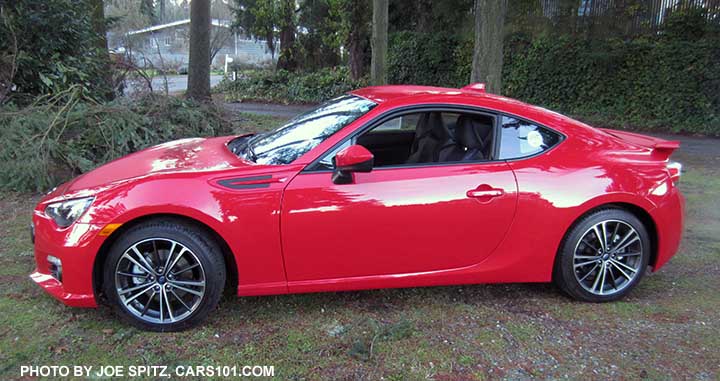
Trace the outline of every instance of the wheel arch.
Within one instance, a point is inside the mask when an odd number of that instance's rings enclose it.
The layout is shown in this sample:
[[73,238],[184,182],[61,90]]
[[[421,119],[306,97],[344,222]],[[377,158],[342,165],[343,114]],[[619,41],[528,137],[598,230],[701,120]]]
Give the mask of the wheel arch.
[[651,267],[654,267],[657,260],[658,252],[658,233],[657,226],[654,219],[647,210],[637,205],[629,203],[620,202],[612,204],[611,205],[621,208],[635,215],[644,225],[648,232],[651,245],[651,254],[648,263]]
[[205,223],[195,218],[180,214],[170,213],[160,213],[156,214],[149,214],[136,217],[124,223],[116,230],[111,235],[107,237],[100,247],[95,257],[93,265],[92,278],[93,291],[97,300],[101,300],[101,293],[103,284],[103,269],[110,249],[117,240],[120,237],[131,228],[143,223],[154,220],[176,220],[195,227],[207,233],[219,246],[223,254],[223,261],[225,265],[227,273],[227,280],[226,287],[236,291],[238,283],[238,270],[236,261],[233,253],[225,239],[215,230]]
[[619,209],[624,210],[632,214],[642,222],[648,232],[651,245],[651,253],[648,264],[654,268],[658,255],[658,233],[656,224],[650,213],[643,207],[631,202],[623,201],[614,201],[600,204],[592,207],[575,218],[565,231],[561,240],[558,244],[553,263],[553,276],[555,276],[554,272],[557,266],[558,255],[567,236],[574,226],[579,223],[582,219],[591,214],[604,209]]

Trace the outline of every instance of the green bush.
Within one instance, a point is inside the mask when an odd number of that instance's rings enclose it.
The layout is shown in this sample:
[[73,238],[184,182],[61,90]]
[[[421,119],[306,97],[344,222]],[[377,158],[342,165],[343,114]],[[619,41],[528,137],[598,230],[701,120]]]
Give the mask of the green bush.
[[321,69],[315,72],[293,73],[283,70],[270,71],[264,70],[242,72],[238,80],[234,81],[226,79],[213,90],[224,94],[227,101],[242,101],[247,100],[286,103],[318,103],[340,95],[357,88],[367,86],[367,80],[355,81],[351,79],[348,69],[344,67]]
[[[9,95],[12,102],[19,104],[25,104],[32,101],[37,95],[58,93],[72,86],[80,84],[91,91],[96,99],[106,98],[113,92],[112,85],[108,80],[108,56],[97,49],[99,36],[94,32],[88,2],[83,0],[15,0],[9,2],[0,0],[0,76],[5,82],[0,82],[0,87],[7,86],[14,89]],[[13,77],[3,70],[16,65],[16,72]],[[0,93],[0,104],[4,100]]]
[[[598,126],[720,135],[720,26],[694,11],[689,13],[675,12],[666,19],[664,29],[652,35],[630,39],[589,39],[583,36],[566,36],[548,35],[532,38],[521,33],[513,34],[506,39],[503,73],[503,94],[564,113]],[[460,87],[469,83],[472,61],[473,43],[471,39],[447,32],[429,34],[405,31],[391,34],[388,55],[388,78],[390,83]],[[254,100],[287,103],[316,103],[355,88],[364,86],[366,81],[351,82],[346,68],[324,69],[314,73],[291,73],[284,71],[246,71],[241,80],[223,83],[216,91],[224,92],[228,100]]]
[[720,135],[720,45],[712,39],[687,40],[663,37],[642,38],[628,41],[614,40],[589,40],[567,37],[544,37],[523,45],[522,49],[508,49],[504,69],[504,94],[565,113],[598,125],[619,128],[650,129],[716,135]]
[[23,108],[8,106],[0,108],[0,140],[3,144],[0,148],[0,189],[23,191],[44,191],[76,175],[90,170],[110,160],[153,145],[178,138],[229,134],[232,130],[215,107],[177,98],[152,96],[137,100],[122,99],[105,104],[97,103],[83,97],[80,88],[75,87],[50,100]]
[[[411,84],[454,87],[464,86],[469,78],[469,69],[472,58],[472,41],[468,43],[452,33],[422,33],[405,31],[391,34],[388,51],[388,82],[392,84]],[[467,73],[464,72],[463,67],[467,67]],[[466,63],[468,56],[470,63]]]
[[[712,21],[700,10],[675,11],[668,16],[660,33],[626,40],[614,39],[589,39],[583,36],[543,36],[533,39],[526,34],[516,33],[506,37],[503,73],[503,94],[531,103],[544,106],[600,126],[720,135],[720,24]],[[389,83],[460,87],[469,83],[472,61],[473,39],[445,32],[435,33],[398,32],[391,36],[388,55]]]

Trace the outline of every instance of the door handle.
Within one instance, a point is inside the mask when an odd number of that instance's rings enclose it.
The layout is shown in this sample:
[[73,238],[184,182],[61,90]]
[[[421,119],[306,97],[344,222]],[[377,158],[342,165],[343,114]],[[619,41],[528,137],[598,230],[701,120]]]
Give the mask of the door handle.
[[504,191],[501,189],[490,188],[489,186],[481,186],[476,189],[470,190],[466,193],[467,197],[474,198],[488,199],[501,196],[504,194]]

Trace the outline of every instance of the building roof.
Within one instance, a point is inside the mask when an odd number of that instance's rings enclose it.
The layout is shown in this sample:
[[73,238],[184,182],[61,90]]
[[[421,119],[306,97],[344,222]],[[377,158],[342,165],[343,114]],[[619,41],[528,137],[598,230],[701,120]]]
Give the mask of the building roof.
[[[153,32],[164,29],[178,26],[188,24],[190,24],[190,19],[184,19],[164,24],[156,25],[149,27],[141,29],[130,31],[125,34],[127,35],[136,35],[145,33],[149,32]],[[212,19],[211,21],[211,25],[217,27],[221,27],[230,28],[230,22],[226,20]]]

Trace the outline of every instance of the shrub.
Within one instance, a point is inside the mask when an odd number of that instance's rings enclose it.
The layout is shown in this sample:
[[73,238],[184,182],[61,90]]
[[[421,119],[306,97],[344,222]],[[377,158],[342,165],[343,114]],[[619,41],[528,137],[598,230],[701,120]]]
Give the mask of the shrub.
[[272,71],[266,70],[246,71],[241,74],[238,80],[234,81],[226,79],[213,90],[224,94],[227,101],[241,101],[248,100],[287,103],[318,103],[367,85],[366,80],[355,81],[350,78],[349,70],[344,67],[321,69],[315,72],[305,72],[293,73],[283,70]]
[[0,110],[0,141],[4,142],[0,149],[0,189],[21,191],[44,191],[76,175],[90,170],[108,161],[155,144],[178,138],[230,134],[230,128],[216,108],[182,99],[149,95],[145,98],[134,100],[121,99],[105,104],[97,103],[83,97],[80,87],[74,87],[54,98],[21,109],[13,106],[6,106]]
[[[23,104],[32,101],[37,95],[61,92],[74,85],[80,84],[92,91],[95,98],[103,98],[112,93],[112,84],[108,82],[108,64],[107,55],[98,51],[98,37],[93,30],[89,6],[85,0],[16,0],[8,2],[0,0],[0,64],[0,87],[15,88],[9,95],[13,102]],[[14,75],[10,72],[3,73],[5,67],[17,66]],[[0,90],[0,104],[3,100],[3,95]]]
[[[513,34],[506,39],[503,73],[503,94],[534,104],[550,108],[600,126],[720,135],[720,28],[716,22],[711,22],[699,11],[674,12],[666,19],[664,28],[659,33],[628,39],[589,39],[583,36],[546,35],[534,38],[522,33]],[[404,31],[391,34],[388,55],[388,78],[390,83],[460,87],[469,83],[472,61],[473,39],[446,32],[430,34]],[[366,81],[351,81],[346,68],[322,69],[315,73],[291,73],[284,71],[248,71],[239,81],[223,83],[216,91],[225,92],[228,100],[254,100],[287,103],[316,103],[364,85]]]
[[599,125],[707,134],[720,136],[720,48],[716,40],[702,39],[691,41],[680,39],[660,37],[641,38],[629,41],[615,40],[587,40],[569,37],[542,37],[520,50],[508,49],[503,77],[505,95],[560,111]]
[[468,43],[456,35],[448,32],[434,33],[404,32],[392,33],[389,41],[388,58],[388,82],[394,84],[411,84],[456,87],[466,85],[469,78],[469,70],[472,59],[472,41]]
[[[602,126],[633,128],[720,135],[720,24],[708,18],[702,9],[675,11],[668,16],[660,33],[628,40],[614,39],[591,39],[581,36],[557,36],[547,35],[533,38],[521,32],[506,37],[503,73],[503,94],[531,103],[544,106]],[[391,36],[388,55],[389,83],[459,87],[469,83],[473,50],[473,39],[445,32],[435,33],[398,32]]]

